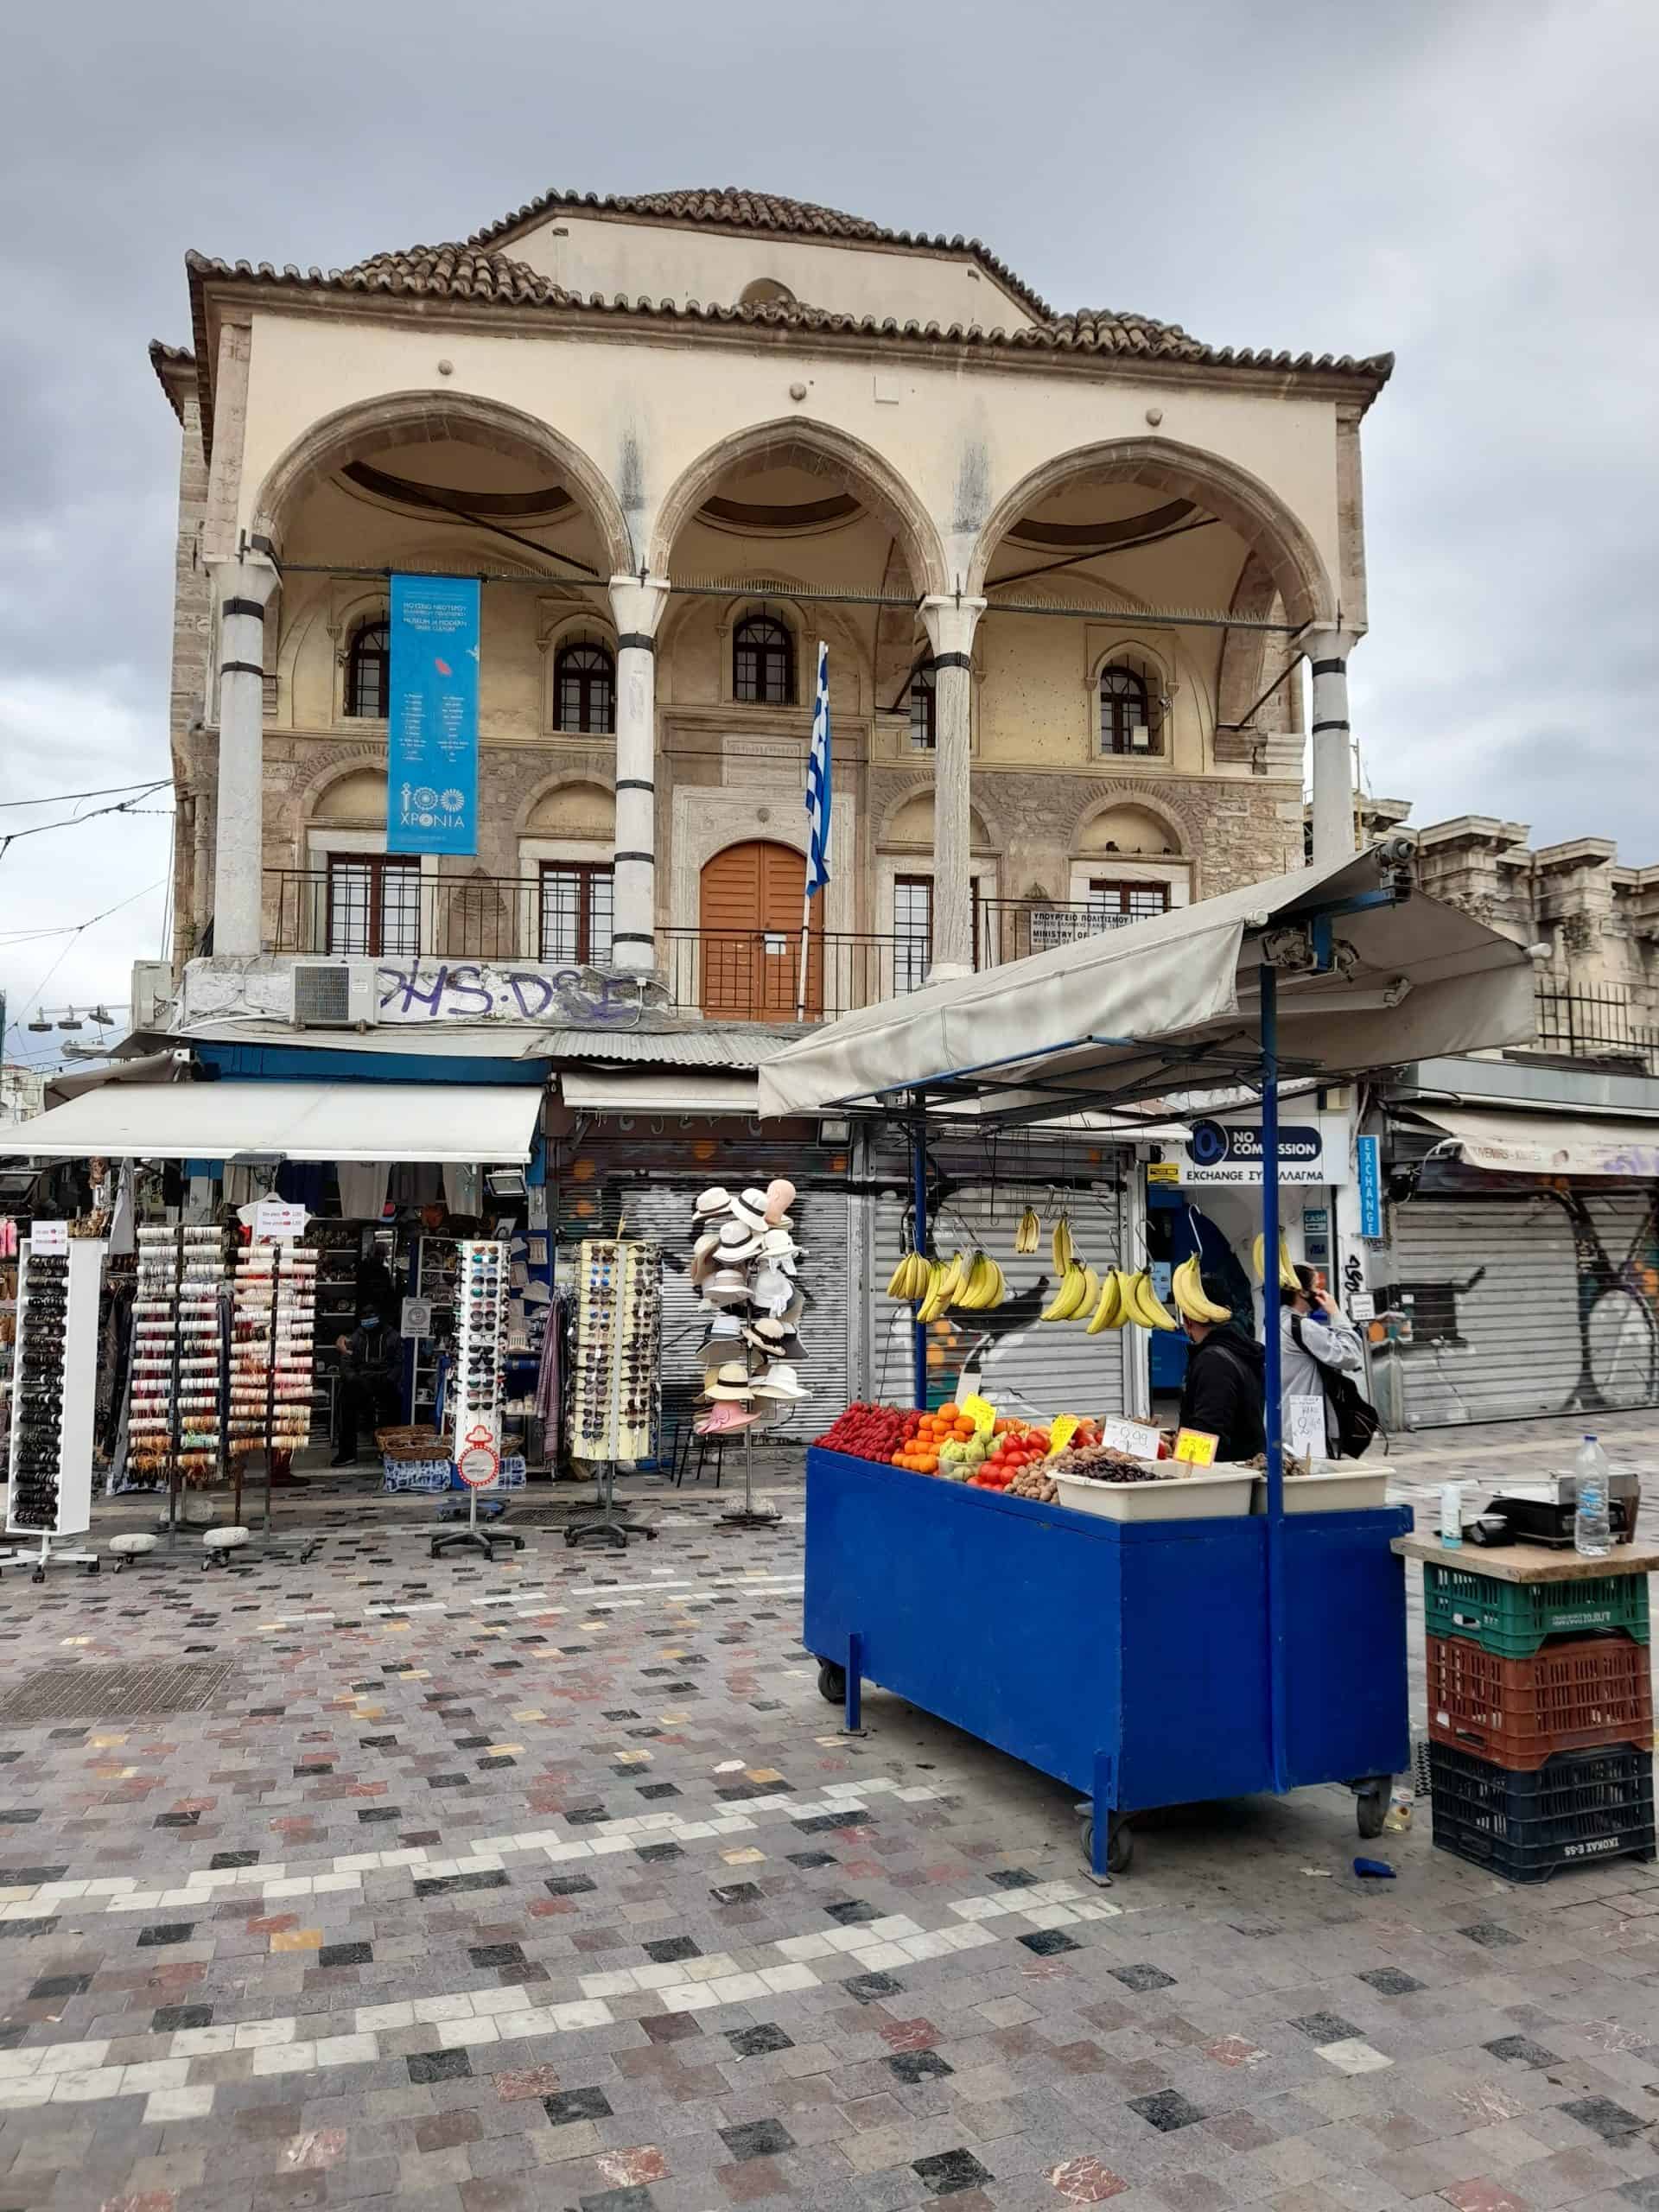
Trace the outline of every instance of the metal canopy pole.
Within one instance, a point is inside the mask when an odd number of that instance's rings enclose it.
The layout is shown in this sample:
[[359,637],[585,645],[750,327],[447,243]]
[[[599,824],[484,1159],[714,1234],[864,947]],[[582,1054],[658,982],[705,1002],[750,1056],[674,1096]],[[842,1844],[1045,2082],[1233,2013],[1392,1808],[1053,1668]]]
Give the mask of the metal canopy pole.
[[[926,1117],[925,1097],[912,1122],[912,1166],[914,1249],[925,1257],[929,1234],[926,1172]],[[925,1411],[928,1403],[927,1330],[925,1324],[912,1318],[912,1402],[915,1409]]]
[[1267,1462],[1266,1554],[1271,1755],[1274,1789],[1287,1789],[1286,1751],[1285,1617],[1281,1345],[1280,1319],[1279,1090],[1276,970],[1264,963],[1260,968],[1262,1065],[1262,1148],[1265,1382],[1264,1419]]

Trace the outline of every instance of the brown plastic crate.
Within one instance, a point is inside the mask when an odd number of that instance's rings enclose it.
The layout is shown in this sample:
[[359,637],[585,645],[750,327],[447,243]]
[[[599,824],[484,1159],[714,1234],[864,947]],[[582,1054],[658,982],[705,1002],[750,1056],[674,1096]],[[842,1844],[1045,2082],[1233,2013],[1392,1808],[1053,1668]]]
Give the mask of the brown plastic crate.
[[1432,1739],[1516,1772],[1535,1772],[1555,1752],[1628,1744],[1649,1751],[1654,1737],[1649,1647],[1618,1634],[1553,1643],[1528,1658],[1506,1658],[1466,1639],[1426,1637],[1428,1721]]

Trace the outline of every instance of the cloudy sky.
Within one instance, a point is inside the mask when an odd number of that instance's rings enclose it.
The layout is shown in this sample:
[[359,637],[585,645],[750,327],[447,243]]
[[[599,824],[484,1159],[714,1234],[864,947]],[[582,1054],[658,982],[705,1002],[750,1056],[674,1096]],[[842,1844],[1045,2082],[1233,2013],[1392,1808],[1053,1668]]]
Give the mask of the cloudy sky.
[[[149,338],[188,340],[183,251],[337,266],[385,246],[459,237],[551,184],[610,192],[732,182],[837,205],[899,227],[978,234],[1057,305],[1112,305],[1174,320],[1210,341],[1399,354],[1397,372],[1364,431],[1372,632],[1354,659],[1355,715],[1371,790],[1414,798],[1419,823],[1479,810],[1530,823],[1535,840],[1611,834],[1630,863],[1659,862],[1654,597],[1659,546],[1659,312],[1652,228],[1659,198],[1659,7],[1642,0],[1180,0],[860,1],[738,19],[658,0],[605,10],[550,0],[289,0],[278,10],[67,0],[9,23],[10,114],[0,155],[3,385],[0,410],[0,836],[112,803],[10,804],[163,777],[176,430],[144,359]],[[147,810],[19,839],[0,856],[0,971],[13,1014],[126,998],[129,962],[162,950],[169,821]],[[14,1027],[7,1053],[41,1058],[51,1040]]]

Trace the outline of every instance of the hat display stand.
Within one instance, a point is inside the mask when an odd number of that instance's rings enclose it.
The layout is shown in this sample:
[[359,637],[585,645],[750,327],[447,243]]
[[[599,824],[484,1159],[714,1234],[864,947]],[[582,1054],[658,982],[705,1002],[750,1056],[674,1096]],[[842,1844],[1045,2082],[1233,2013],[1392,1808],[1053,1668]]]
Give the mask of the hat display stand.
[[706,1265],[693,1269],[705,1306],[715,1317],[705,1345],[705,1399],[712,1410],[698,1426],[698,1434],[734,1440],[741,1426],[744,1485],[741,1503],[720,1516],[715,1526],[727,1532],[777,1528],[783,1517],[774,1507],[757,1503],[754,1489],[754,1439],[775,1422],[787,1401],[804,1394],[786,1359],[805,1357],[795,1332],[780,1318],[795,1296],[795,1263],[800,1256],[787,1211],[796,1196],[795,1185],[778,1177],[765,1186],[751,1185],[734,1192],[717,1186],[702,1194],[695,1205],[694,1235],[702,1239],[716,1236]]
[[585,1240],[579,1248],[572,1433],[572,1456],[593,1466],[596,1484],[593,1514],[568,1522],[563,1534],[568,1548],[592,1542],[623,1550],[633,1535],[654,1541],[657,1528],[622,1517],[616,1504],[615,1483],[619,1463],[652,1459],[657,1448],[660,1379],[661,1255],[657,1243],[624,1239],[620,1226],[617,1238]]
[[721,1515],[716,1525],[727,1532],[776,1528],[781,1524],[783,1516],[774,1506],[756,1506],[753,1488],[753,1446],[756,1430],[767,1428],[776,1417],[775,1408],[770,1407],[743,1430],[742,1440],[744,1484],[742,1503]]

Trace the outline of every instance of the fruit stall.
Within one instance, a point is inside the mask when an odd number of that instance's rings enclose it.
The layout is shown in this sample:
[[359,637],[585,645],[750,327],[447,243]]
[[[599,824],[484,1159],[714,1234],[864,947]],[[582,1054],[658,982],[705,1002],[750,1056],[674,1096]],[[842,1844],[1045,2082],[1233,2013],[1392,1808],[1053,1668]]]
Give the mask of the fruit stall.
[[[761,1065],[761,1113],[861,1115],[900,1119],[913,1133],[912,1266],[892,1292],[915,1300],[914,1407],[854,1407],[808,1454],[804,1642],[820,1660],[820,1687],[857,1729],[868,1681],[1078,1790],[1085,1855],[1097,1878],[1128,1863],[1132,1815],[1157,1807],[1337,1781],[1358,1786],[1362,1833],[1380,1826],[1390,1779],[1408,1760],[1404,1584],[1390,1546],[1410,1516],[1370,1499],[1338,1501],[1318,1472],[1286,1475],[1277,1326],[1266,1332],[1266,1449],[1260,1468],[1163,1454],[1163,1439],[1090,1435],[1080,1419],[1014,1427],[991,1405],[928,1408],[924,1313],[963,1291],[963,1258],[936,1255],[929,1234],[925,1136],[942,1122],[990,1132],[1106,1111],[1121,1125],[1251,1092],[1262,1106],[1262,1254],[1278,1254],[1278,1086],[1281,1074],[1331,1084],[1382,1064],[1519,1041],[1533,1033],[1532,970],[1525,952],[1471,917],[1418,894],[1405,863],[1376,852],[1290,875],[986,972],[940,982],[826,1026]],[[1107,1275],[1061,1276],[1068,1314],[1173,1326],[1128,1252]],[[965,1288],[988,1294],[976,1255]]]

